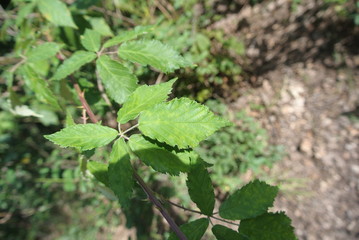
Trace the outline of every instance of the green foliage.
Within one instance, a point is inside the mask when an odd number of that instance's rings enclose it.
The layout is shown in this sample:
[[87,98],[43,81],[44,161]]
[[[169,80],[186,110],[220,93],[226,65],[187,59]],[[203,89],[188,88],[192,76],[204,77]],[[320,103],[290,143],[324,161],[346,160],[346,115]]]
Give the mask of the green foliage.
[[242,240],[247,239],[244,237],[239,233],[231,229],[221,225],[216,225],[212,227],[212,231],[215,236],[217,240]]
[[66,26],[70,27],[77,28],[73,20],[70,12],[62,1],[58,0],[46,1],[48,0],[39,0],[37,1],[39,10],[44,17],[49,21],[58,26]]
[[95,52],[99,51],[101,44],[101,35],[97,32],[93,30],[89,29],[86,29],[84,34],[85,35],[81,36],[81,43],[85,48],[86,50]]
[[[181,226],[180,227],[180,228],[188,239],[189,240],[197,240],[201,239],[209,225],[209,220],[205,218],[201,218],[196,220],[185,224]],[[176,234],[171,233],[170,238],[169,236],[168,240],[175,240],[180,239],[174,235]]]

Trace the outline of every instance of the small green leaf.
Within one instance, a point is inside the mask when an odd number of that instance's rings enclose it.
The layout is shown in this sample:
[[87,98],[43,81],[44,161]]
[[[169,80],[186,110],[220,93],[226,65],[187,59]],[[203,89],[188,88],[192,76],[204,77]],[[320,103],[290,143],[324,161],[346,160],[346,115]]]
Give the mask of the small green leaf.
[[49,135],[45,135],[45,139],[46,138],[54,143],[63,147],[70,147],[81,148],[81,150],[89,150],[98,147],[105,146],[117,137],[118,132],[114,129],[96,124],[79,124],[77,125],[73,125],[65,128],[53,134]]
[[97,17],[86,17],[88,16],[84,17],[89,21],[92,28],[94,30],[101,34],[103,36],[113,36],[113,34],[110,28],[104,19],[105,18]]
[[214,132],[222,127],[230,125],[230,122],[214,115],[207,107],[187,98],[181,98],[179,99],[174,99],[169,102],[157,104],[152,108],[142,112],[139,118],[139,128],[144,135],[156,139],[161,142],[164,142],[172,146],[177,146],[180,148],[195,147],[203,140],[214,133]]
[[119,111],[117,119],[119,123],[124,124],[130,120],[134,119],[144,110],[148,109],[153,106],[164,101],[168,98],[168,94],[171,92],[173,83],[177,80],[173,79],[168,82],[155,85],[147,86],[149,85],[143,85],[139,87],[132,93]]
[[65,127],[66,127],[74,125],[76,125],[76,123],[75,123],[71,113],[68,108],[66,112]]
[[215,202],[215,198],[214,191],[211,179],[207,170],[202,164],[196,164],[198,165],[193,165],[188,173],[188,177],[186,182],[188,189],[189,194],[193,202],[195,202],[197,206],[203,214],[210,216],[213,212]]
[[113,38],[106,41],[103,47],[106,48],[119,44],[123,42],[137,38],[140,35],[146,34],[152,31],[154,27],[152,26],[137,26],[132,30],[126,31]]
[[85,48],[86,50],[96,52],[100,49],[101,41],[101,35],[96,31],[90,29],[86,29],[84,34],[85,35],[81,36],[81,43]]
[[212,231],[215,236],[217,240],[247,240],[247,238],[246,238],[240,234],[238,232],[224,226],[220,225],[216,225],[212,227]]
[[[209,224],[209,220],[206,218],[201,218],[194,221],[181,225],[180,228],[187,238],[189,240],[201,240]],[[179,239],[172,231],[168,239],[169,240],[175,240]]]
[[78,52],[73,53],[71,57],[65,60],[62,65],[59,66],[52,79],[56,80],[60,80],[66,77],[82,67],[84,65],[92,61],[96,58],[96,54],[92,52],[80,51],[76,51]]
[[249,183],[238,190],[234,193],[225,201],[221,204],[219,211],[220,216],[227,219],[234,220],[241,220],[249,218],[253,218],[262,214],[266,212],[268,208],[273,206],[274,200],[278,192],[278,188],[267,184],[258,180]]
[[108,171],[108,164],[103,163],[94,161],[88,161],[87,164],[87,169],[92,173],[90,174],[94,175],[97,180],[102,183],[106,186],[109,186]]
[[114,143],[110,157],[109,165],[108,170],[110,187],[118,198],[121,206],[125,208],[129,207],[130,201],[132,194],[132,190],[134,185],[133,174],[133,170],[130,161],[130,157],[128,151],[128,147],[122,138]]
[[177,69],[184,67],[191,66],[191,63],[186,60],[181,56],[175,50],[168,46],[156,40],[139,40],[141,41],[124,42],[119,48],[118,54],[121,58],[137,63],[144,65],[149,65],[165,73],[172,72]]
[[71,14],[66,5],[66,4],[59,0],[38,0],[38,6],[39,10],[44,17],[49,21],[56,25],[57,26],[66,26],[70,27],[77,28],[72,18]]
[[286,216],[284,212],[279,212],[275,213],[265,213],[255,218],[243,220],[240,222],[239,231],[240,234],[247,237],[247,239],[264,240],[296,240],[297,238],[294,233],[294,229],[291,225],[291,220]]
[[27,62],[35,62],[48,59],[55,56],[58,51],[60,50],[60,46],[57,44],[53,42],[49,42],[36,46],[36,47],[31,49],[27,52],[25,56],[27,57]]
[[50,89],[47,83],[44,79],[40,78],[39,76],[31,67],[27,66],[23,66],[21,69],[21,72],[24,78],[26,83],[29,87],[34,92],[36,97],[39,101],[43,102],[52,106],[56,109],[60,110],[61,108],[54,94]]
[[110,97],[118,103],[122,104],[132,93],[137,87],[137,80],[136,76],[131,73],[127,68],[118,62],[113,60],[107,56],[101,56],[96,63],[96,67],[99,75],[101,79],[104,84],[106,90]]
[[129,144],[131,149],[146,165],[150,166],[157,171],[164,173],[168,173],[172,175],[177,175],[181,172],[187,172],[191,164],[196,164],[198,160],[198,156],[194,151],[188,150],[177,151],[169,146],[165,147],[163,143],[162,146],[156,144],[153,140],[147,139],[141,135],[135,134],[130,137]]

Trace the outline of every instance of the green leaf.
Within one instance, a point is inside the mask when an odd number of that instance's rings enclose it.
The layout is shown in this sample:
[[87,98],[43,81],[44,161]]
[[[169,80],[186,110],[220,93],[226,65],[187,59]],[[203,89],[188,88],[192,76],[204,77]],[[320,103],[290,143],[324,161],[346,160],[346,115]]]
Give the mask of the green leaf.
[[59,66],[52,79],[56,80],[60,80],[66,77],[82,67],[84,65],[92,61],[96,58],[96,54],[92,52],[80,51],[76,51],[78,52],[73,53],[71,57],[65,60],[62,65]]
[[[187,238],[189,240],[200,240],[204,234],[209,224],[209,220],[206,218],[201,218],[194,221],[181,225],[180,228]],[[168,239],[169,240],[175,240],[179,239],[172,231]]]
[[108,164],[103,163],[94,161],[88,161],[87,164],[87,168],[91,173],[98,181],[102,183],[106,186],[109,186],[108,168]]
[[38,0],[38,6],[39,10],[44,17],[49,21],[56,25],[57,26],[66,26],[70,27],[77,28],[72,18],[71,14],[66,5],[66,4],[59,0]]
[[156,40],[139,40],[141,41],[124,42],[119,48],[118,54],[122,58],[133,62],[151,66],[166,73],[171,72],[182,67],[191,66],[191,63],[186,60],[181,56],[172,48]]
[[217,240],[245,240],[247,239],[237,232],[231,229],[221,225],[216,225],[212,227],[212,231],[215,236]]
[[118,198],[121,206],[125,208],[129,206],[130,202],[130,199],[132,195],[132,190],[134,185],[133,174],[133,170],[130,161],[130,157],[128,151],[128,147],[122,138],[114,143],[110,157],[109,165],[108,170],[110,187]]
[[84,17],[89,21],[92,28],[94,30],[101,34],[103,36],[113,36],[113,34],[110,28],[104,19],[105,18],[91,17],[86,17],[88,16]]
[[118,103],[122,104],[132,93],[137,87],[137,80],[136,76],[131,73],[127,68],[118,62],[113,60],[107,56],[101,56],[96,63],[96,67],[99,75],[101,79],[104,84],[106,90],[110,97]]
[[81,148],[81,150],[89,150],[98,147],[105,146],[117,137],[118,132],[114,129],[96,124],[79,124],[77,125],[73,125],[65,128],[53,134],[49,135],[45,135],[45,139],[46,138],[54,143],[63,147],[70,147]]
[[152,108],[142,112],[139,118],[139,128],[143,134],[150,137],[166,143],[172,146],[178,146],[179,148],[196,147],[200,142],[222,127],[230,125],[228,121],[214,115],[207,107],[187,98],[182,98],[178,99],[174,99],[169,102],[157,104]]
[[48,59],[55,56],[58,51],[60,50],[60,46],[57,44],[53,42],[49,42],[36,46],[36,47],[31,49],[27,52],[25,56],[27,57],[27,62],[35,62]]
[[68,108],[66,112],[65,127],[66,127],[74,125],[76,125],[76,123],[75,123],[71,113],[69,109]]
[[140,35],[146,34],[152,31],[154,27],[152,26],[137,26],[132,30],[126,31],[115,37],[106,41],[103,47],[106,48],[119,44],[123,42],[137,38]]
[[297,238],[294,233],[294,229],[291,225],[291,220],[286,216],[284,212],[279,212],[275,213],[266,213],[255,218],[243,220],[240,222],[239,231],[240,234],[245,236],[249,239],[262,240],[296,240]]
[[96,31],[90,29],[86,29],[84,34],[85,35],[81,36],[81,43],[85,48],[86,50],[96,52],[100,49],[101,43],[101,35]]
[[46,81],[38,76],[38,75],[33,69],[28,66],[24,66],[21,68],[21,72],[24,78],[26,83],[29,87],[34,92],[36,97],[39,101],[43,102],[52,106],[56,109],[60,110],[61,108],[57,101],[56,97],[50,89]]
[[188,177],[186,182],[188,189],[189,194],[193,202],[195,202],[198,207],[202,213],[209,216],[212,215],[215,203],[215,198],[213,186],[208,172],[206,168],[201,164],[196,164],[198,165],[193,165],[188,173]]
[[278,192],[278,188],[267,184],[258,180],[254,180],[241,188],[231,195],[227,200],[223,202],[219,209],[219,213],[221,217],[228,219],[235,220],[241,220],[249,218],[253,218],[262,214],[266,212],[268,208],[273,206],[274,200]]
[[166,146],[163,144],[160,145],[154,141],[143,136],[138,134],[135,134],[130,137],[129,144],[131,149],[146,165],[150,166],[154,169],[159,172],[166,173],[173,175],[177,175],[181,172],[188,172],[191,164],[195,164],[199,161],[196,153],[191,150],[183,150],[179,151],[169,146]]
[[168,82],[155,85],[147,86],[149,85],[143,85],[139,87],[132,93],[119,111],[117,119],[119,123],[124,124],[130,120],[134,119],[144,110],[148,109],[153,106],[166,100],[172,89],[172,86],[176,79],[173,79]]

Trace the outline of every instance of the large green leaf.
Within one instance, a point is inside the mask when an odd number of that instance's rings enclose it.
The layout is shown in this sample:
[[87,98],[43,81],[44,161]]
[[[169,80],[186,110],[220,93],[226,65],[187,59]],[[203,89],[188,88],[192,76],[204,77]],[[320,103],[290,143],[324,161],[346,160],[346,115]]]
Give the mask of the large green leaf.
[[126,67],[119,63],[104,55],[99,58],[96,63],[97,70],[102,81],[109,96],[117,102],[121,104],[126,101],[126,100],[132,93],[137,87],[137,80],[136,76],[131,73]]
[[119,123],[123,124],[131,120],[136,118],[142,111],[147,109],[159,103],[164,101],[168,98],[168,94],[171,92],[173,83],[177,80],[175,79],[168,82],[155,85],[147,86],[149,85],[143,85],[139,87],[132,93],[119,111],[117,119]]
[[130,202],[130,199],[132,195],[132,190],[134,185],[133,174],[133,170],[130,161],[130,157],[128,151],[128,147],[122,138],[117,140],[114,144],[111,152],[108,170],[110,187],[118,198],[121,206],[125,208],[129,206]]
[[81,43],[85,48],[86,50],[96,52],[100,49],[101,41],[101,35],[96,31],[90,29],[86,29],[84,34],[85,35],[81,36]]
[[94,175],[97,180],[107,186],[109,186],[108,171],[108,164],[103,163],[94,161],[88,161],[87,164],[87,169],[92,173],[90,174]]
[[284,212],[280,212],[276,213],[266,213],[255,218],[243,220],[240,222],[239,231],[240,234],[247,237],[247,239],[262,240],[296,240],[297,238],[294,233],[294,229],[291,225],[291,220],[286,216]]
[[136,41],[126,42],[121,45],[118,52],[119,56],[127,60],[145,65],[149,65],[165,73],[172,72],[177,69],[184,67],[191,66],[190,62],[186,60],[181,56],[175,50],[168,46],[156,40],[142,40]]
[[47,60],[49,58],[54,57],[59,50],[60,50],[60,46],[57,44],[53,42],[48,42],[37,46],[36,47],[29,50],[26,54],[27,62],[35,62],[43,60]]
[[164,173],[168,173],[172,175],[177,175],[181,172],[188,172],[191,164],[196,164],[199,160],[197,154],[191,150],[183,150],[179,151],[169,146],[162,144],[160,145],[154,141],[147,138],[147,139],[141,135],[135,134],[130,137],[129,144],[132,150],[146,165],[150,166],[157,171]]
[[45,139],[46,138],[54,143],[63,147],[72,147],[81,148],[81,150],[88,150],[106,145],[116,138],[118,134],[116,130],[108,127],[95,124],[79,124],[77,125],[72,125],[65,128],[53,134],[49,135],[45,135]]
[[273,206],[274,200],[278,192],[278,188],[274,186],[269,185],[264,182],[257,180],[249,183],[238,190],[234,193],[225,201],[221,204],[219,211],[220,216],[227,219],[236,220],[241,220],[255,217],[260,215],[266,212],[268,208]]
[[32,90],[35,94],[36,98],[40,101],[50,105],[57,109],[61,109],[56,98],[54,94],[50,89],[46,81],[39,76],[32,68],[28,66],[24,66],[21,70],[22,73],[26,83]]
[[60,65],[52,78],[52,79],[56,80],[60,80],[66,77],[82,67],[84,65],[92,61],[96,58],[96,54],[92,52],[80,51],[76,51],[78,52],[73,53],[71,57],[65,60],[62,65]]
[[132,30],[126,31],[113,38],[106,41],[103,47],[105,48],[113,46],[119,44],[123,42],[137,38],[140,35],[146,34],[152,31],[154,27],[152,26],[137,26]]
[[[201,218],[194,221],[181,225],[180,228],[187,238],[189,240],[200,240],[204,234],[209,224],[209,220],[206,218]],[[172,231],[168,239],[169,240],[175,240],[179,239]]]
[[139,118],[139,128],[145,135],[173,146],[178,146],[179,148],[196,147],[199,143],[201,141],[205,139],[217,130],[222,127],[230,125],[229,122],[213,114],[207,107],[187,98],[181,98],[179,99],[174,99],[169,102],[157,104],[152,108],[142,112]]
[[58,26],[66,26],[70,27],[77,28],[67,7],[66,4],[59,0],[38,0],[38,7],[42,15],[49,21]]
[[231,229],[221,225],[216,225],[212,227],[212,231],[215,236],[217,240],[246,240],[248,239],[237,232]]
[[215,198],[213,186],[208,172],[206,168],[201,164],[196,164],[198,165],[193,165],[188,173],[188,177],[186,182],[188,189],[189,194],[193,202],[197,203],[196,204],[203,214],[210,216],[213,212],[215,202]]

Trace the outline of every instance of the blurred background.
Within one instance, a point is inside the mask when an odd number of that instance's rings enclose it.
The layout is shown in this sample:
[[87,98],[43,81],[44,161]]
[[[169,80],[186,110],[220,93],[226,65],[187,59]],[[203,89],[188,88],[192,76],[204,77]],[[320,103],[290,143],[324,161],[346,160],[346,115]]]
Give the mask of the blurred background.
[[[66,44],[63,54],[82,48],[80,38],[86,28],[92,28],[104,37],[110,37],[139,25],[155,25],[155,30],[146,38],[156,38],[173,47],[198,66],[193,69],[182,69],[171,75],[163,75],[144,67],[130,65],[142,84],[152,84],[170,79],[175,76],[179,78],[175,86],[174,96],[186,96],[205,104],[216,113],[234,122],[234,126],[223,129],[207,140],[197,149],[206,162],[214,164],[210,169],[218,202],[241,185],[257,177],[280,187],[280,194],[275,203],[275,210],[284,210],[291,217],[299,239],[359,239],[359,2],[352,0],[206,0],[199,1],[187,0],[64,0],[78,28],[56,27],[46,21],[35,6],[36,1],[14,0],[6,7],[0,9],[0,239],[165,239],[168,227],[138,186],[138,196],[128,211],[123,211],[100,184],[81,174],[77,153],[69,149],[57,148],[42,137],[63,127],[66,113],[56,111],[35,98],[33,92],[25,87],[22,79],[12,75],[13,69],[19,61],[19,53],[40,42],[53,41]],[[102,98],[94,74],[94,65],[88,65],[75,75],[95,113],[109,126],[116,125],[116,120],[109,112],[118,105],[109,106]],[[186,206],[191,206],[185,183],[186,176],[172,177],[153,173],[150,168],[144,168],[142,173],[155,191]],[[73,90],[62,80],[54,89],[59,96],[72,102],[71,112],[77,122],[81,122],[80,104]],[[37,71],[45,78],[53,74],[54,66],[60,63],[54,62],[38,62]],[[180,224],[198,216],[168,206],[171,213]],[[91,159],[108,159],[108,149],[102,147],[92,155]]]

